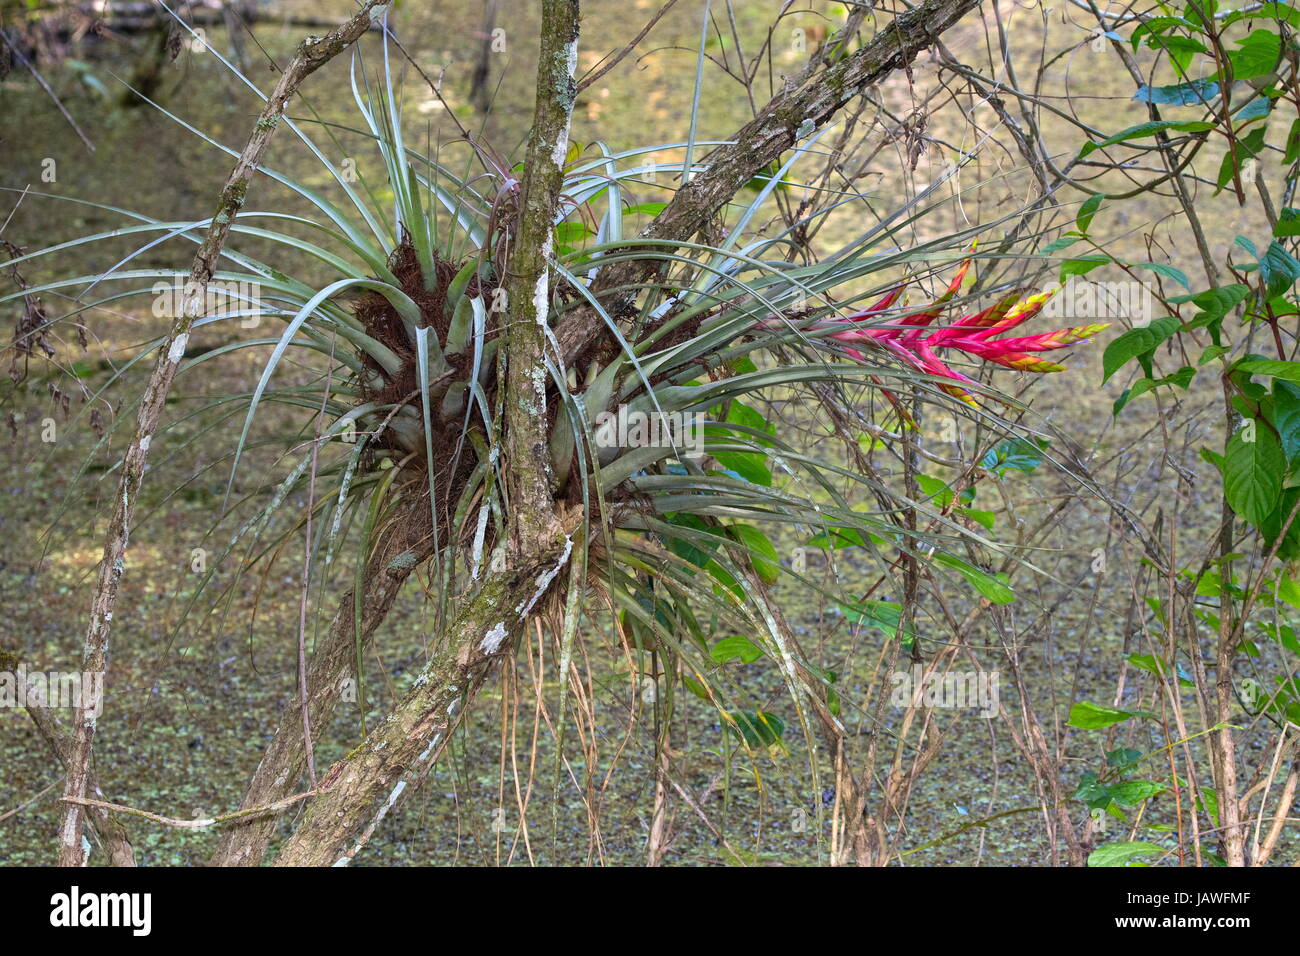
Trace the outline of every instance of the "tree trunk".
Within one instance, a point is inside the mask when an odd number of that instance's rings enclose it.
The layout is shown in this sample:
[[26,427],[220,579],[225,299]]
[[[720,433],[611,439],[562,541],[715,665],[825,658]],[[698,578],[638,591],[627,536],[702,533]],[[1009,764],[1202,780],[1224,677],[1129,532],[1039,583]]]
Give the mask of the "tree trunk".
[[549,464],[546,359],[549,301],[549,263],[575,93],[579,7],[577,0],[544,0],[534,117],[526,155],[519,223],[514,231],[506,286],[509,320],[505,327],[504,468],[507,478],[508,570],[489,574],[444,635],[437,652],[393,713],[354,751],[330,769],[304,819],[277,860],[277,865],[344,865],[352,859],[412,783],[418,785],[442,751],[495,658],[513,650],[517,631],[567,566],[574,547],[572,526],[564,528],[557,516]]
[[567,540],[535,565],[490,575],[478,593],[468,601],[448,629],[435,656],[425,666],[411,688],[392,713],[370,733],[362,744],[332,767],[320,781],[320,792],[276,861],[277,866],[345,865],[365,846],[373,832],[412,784],[418,785],[438,759],[494,660],[513,650],[516,633],[568,562],[573,543]]
[[[370,557],[364,579],[361,636],[363,657],[376,628],[385,619],[402,587],[413,571],[433,554],[433,536],[428,532],[428,498],[418,497],[400,510]],[[308,702],[311,727],[325,729],[347,678],[361,679],[355,671],[357,657],[353,591],[344,594],[327,635],[314,651],[308,673]],[[307,763],[300,696],[294,694],[285,707],[276,734],[265,752],[239,809],[269,806],[296,793]],[[268,815],[241,822],[224,831],[210,865],[256,865],[261,861],[275,832],[276,816]]]

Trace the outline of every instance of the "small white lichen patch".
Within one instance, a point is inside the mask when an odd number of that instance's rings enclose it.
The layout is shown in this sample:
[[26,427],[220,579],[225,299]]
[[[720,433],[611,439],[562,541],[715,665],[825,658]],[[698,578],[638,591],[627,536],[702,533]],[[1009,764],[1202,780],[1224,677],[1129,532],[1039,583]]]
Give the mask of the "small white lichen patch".
[[573,546],[572,536],[566,533],[564,549],[556,564],[549,570],[539,575],[536,580],[537,587],[531,598],[526,602],[517,606],[516,611],[521,618],[527,615],[535,604],[545,593],[553,581],[568,562],[572,552]]
[[480,650],[487,654],[495,653],[501,646],[507,637],[507,633],[504,622],[498,622],[485,636],[480,644]]
[[173,363],[179,363],[186,349],[189,336],[188,333],[181,333],[173,342],[168,351],[168,360]]
[[544,328],[547,326],[547,321],[549,305],[549,269],[544,265],[538,278],[533,295],[533,304],[535,312],[535,319],[538,325]]
[[[556,142],[552,155],[552,160],[557,168],[562,168],[568,151],[569,131],[567,121],[561,130]],[[571,81],[575,74],[578,56],[578,42],[576,38],[567,45],[565,53],[565,81]],[[571,101],[567,108],[570,112],[572,108]]]

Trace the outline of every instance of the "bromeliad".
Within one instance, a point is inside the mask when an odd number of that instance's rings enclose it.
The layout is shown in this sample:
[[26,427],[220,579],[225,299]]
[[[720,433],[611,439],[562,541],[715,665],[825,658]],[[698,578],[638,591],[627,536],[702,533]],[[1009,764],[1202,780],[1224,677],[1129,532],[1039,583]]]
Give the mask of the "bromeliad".
[[901,296],[907,283],[900,284],[872,306],[855,314],[830,320],[838,330],[826,337],[837,344],[842,353],[857,361],[866,361],[857,345],[876,343],[916,370],[951,382],[938,385],[944,391],[972,405],[979,404],[964,384],[977,385],[972,379],[951,368],[937,356],[942,349],[956,350],[1012,369],[1043,373],[1061,371],[1065,367],[1035,355],[1083,342],[1108,327],[1109,323],[1093,324],[1014,338],[995,338],[1032,318],[1059,289],[1022,298],[1020,292],[1013,292],[982,311],[956,319],[949,325],[935,327],[930,324],[943,313],[945,305],[956,295],[972,262],[967,258],[945,292],[922,311],[910,313],[886,326],[863,326],[888,311]]

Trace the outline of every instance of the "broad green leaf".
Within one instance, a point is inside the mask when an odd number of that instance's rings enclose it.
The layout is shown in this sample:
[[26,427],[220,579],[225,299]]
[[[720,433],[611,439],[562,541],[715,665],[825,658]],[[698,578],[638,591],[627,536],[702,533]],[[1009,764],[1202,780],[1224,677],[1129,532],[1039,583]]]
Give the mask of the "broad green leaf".
[[1260,359],[1251,359],[1237,363],[1233,369],[1253,374],[1264,375],[1294,383],[1300,384],[1300,362]]
[[1080,729],[1100,729],[1132,719],[1135,713],[1085,701],[1080,701],[1072,707],[1067,725]]
[[1153,87],[1142,85],[1132,99],[1159,105],[1203,105],[1219,94],[1219,84],[1211,77],[1204,77],[1177,84]]
[[1300,210],[1290,207],[1284,207],[1279,214],[1277,223],[1273,232],[1275,238],[1286,238],[1300,235]]
[[1288,293],[1300,276],[1300,262],[1290,255],[1278,241],[1272,241],[1259,261],[1260,276],[1264,280],[1268,297],[1272,299]]
[[1175,267],[1161,263],[1135,263],[1133,268],[1147,269],[1178,283],[1190,291],[1190,283],[1185,273]]
[[1224,188],[1233,178],[1235,172],[1242,168],[1247,161],[1255,157],[1265,149],[1266,126],[1258,126],[1251,129],[1249,133],[1237,139],[1235,153],[1231,150],[1226,151],[1221,162],[1216,182],[1216,194]]
[[1004,477],[1007,471],[1031,472],[1042,463],[1045,450],[1050,447],[1050,442],[1044,439],[1013,438],[1000,443],[988,451],[981,460],[981,467],[999,477]]
[[1165,852],[1160,846],[1147,842],[1139,841],[1135,842],[1121,842],[1105,844],[1092,851],[1088,858],[1088,867],[1121,867],[1126,866],[1137,857],[1155,855]]
[[1126,781],[1112,785],[1108,788],[1110,795],[1115,802],[1125,806],[1132,806],[1165,792],[1167,788],[1157,782],[1137,780],[1139,781]]
[[1013,591],[1002,581],[996,577],[969,564],[951,555],[936,553],[930,560],[948,567],[963,575],[966,579],[981,595],[992,603],[1000,605],[1014,602],[1016,597]]
[[[854,606],[840,604],[839,608],[849,622],[875,628],[890,638],[897,637],[902,616],[902,606],[896,603],[883,601],[866,601]],[[914,631],[909,627],[903,633],[903,647],[910,647],[914,639]]]
[[722,664],[733,659],[738,659],[744,664],[752,663],[763,656],[763,651],[747,638],[737,635],[725,638],[717,643],[710,652],[711,659],[716,663]]
[[[1103,353],[1103,384],[1132,359],[1150,356],[1158,346],[1178,331],[1180,324],[1176,317],[1162,317],[1143,327],[1134,328],[1120,335],[1109,343]],[[1150,377],[1149,359],[1142,364]]]
[[759,453],[716,451],[713,456],[717,463],[740,478],[752,484],[770,487],[772,483],[772,474],[765,462],[765,456]]
[[1109,256],[1101,255],[1093,255],[1068,260],[1062,263],[1059,270],[1059,280],[1063,283],[1072,276],[1081,276],[1113,261]]
[[1242,40],[1237,49],[1228,52],[1228,57],[1233,69],[1233,79],[1239,81],[1271,74],[1275,69],[1281,54],[1281,39],[1276,32],[1258,28]]
[[725,724],[751,747],[766,747],[777,743],[784,734],[784,722],[774,714],[761,711],[733,711],[726,714]]
[[1300,453],[1300,387],[1281,377],[1275,377],[1273,383],[1273,425],[1278,433],[1284,454],[1289,462],[1295,462]]
[[[1100,142],[1088,142],[1079,152],[1080,159],[1099,149],[1134,139],[1150,137],[1161,131],[1190,132],[1203,132],[1213,128],[1214,124],[1206,121],[1187,121],[1162,120],[1147,122],[1130,127],[1111,136]],[[1173,99],[1153,99],[1149,102],[1160,102],[1173,103]],[[1164,87],[1156,90],[1176,90],[1182,87]],[[1200,102],[1198,97],[1185,101],[1193,103]]]
[[1228,443],[1224,465],[1224,494],[1233,512],[1257,528],[1262,526],[1274,509],[1282,490],[1282,483],[1286,467],[1286,460],[1277,436],[1267,423],[1248,421],[1246,425],[1233,434]]
[[1076,217],[1076,226],[1080,232],[1086,234],[1091,223],[1105,196],[1099,193],[1091,196],[1081,205]]
[[765,583],[770,585],[776,583],[781,573],[780,559],[774,546],[765,534],[757,528],[747,524],[734,524],[728,526],[728,532],[745,547],[756,572]]

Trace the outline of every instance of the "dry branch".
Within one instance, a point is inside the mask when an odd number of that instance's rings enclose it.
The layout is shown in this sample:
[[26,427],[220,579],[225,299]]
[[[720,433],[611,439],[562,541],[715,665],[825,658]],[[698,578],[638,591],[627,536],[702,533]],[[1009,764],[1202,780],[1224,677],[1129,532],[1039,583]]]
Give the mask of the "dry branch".
[[[125,455],[93,601],[82,660],[82,672],[104,675],[108,641],[137,498],[143,480],[149,447],[187,342],[190,329],[205,301],[207,288],[232,224],[242,208],[250,180],[260,164],[280,118],[300,83],[365,33],[370,27],[373,11],[387,6],[387,1],[370,0],[343,26],[324,36],[304,39],[264,106],[249,139],[223,189],[216,212],[192,264],[181,308],[159,352],[159,358],[140,404],[135,433]],[[85,807],[75,801],[86,798],[95,725],[95,716],[78,707],[74,732],[74,747],[69,756],[64,796],[69,799],[60,830],[60,864],[80,867],[88,861],[82,838]]]

